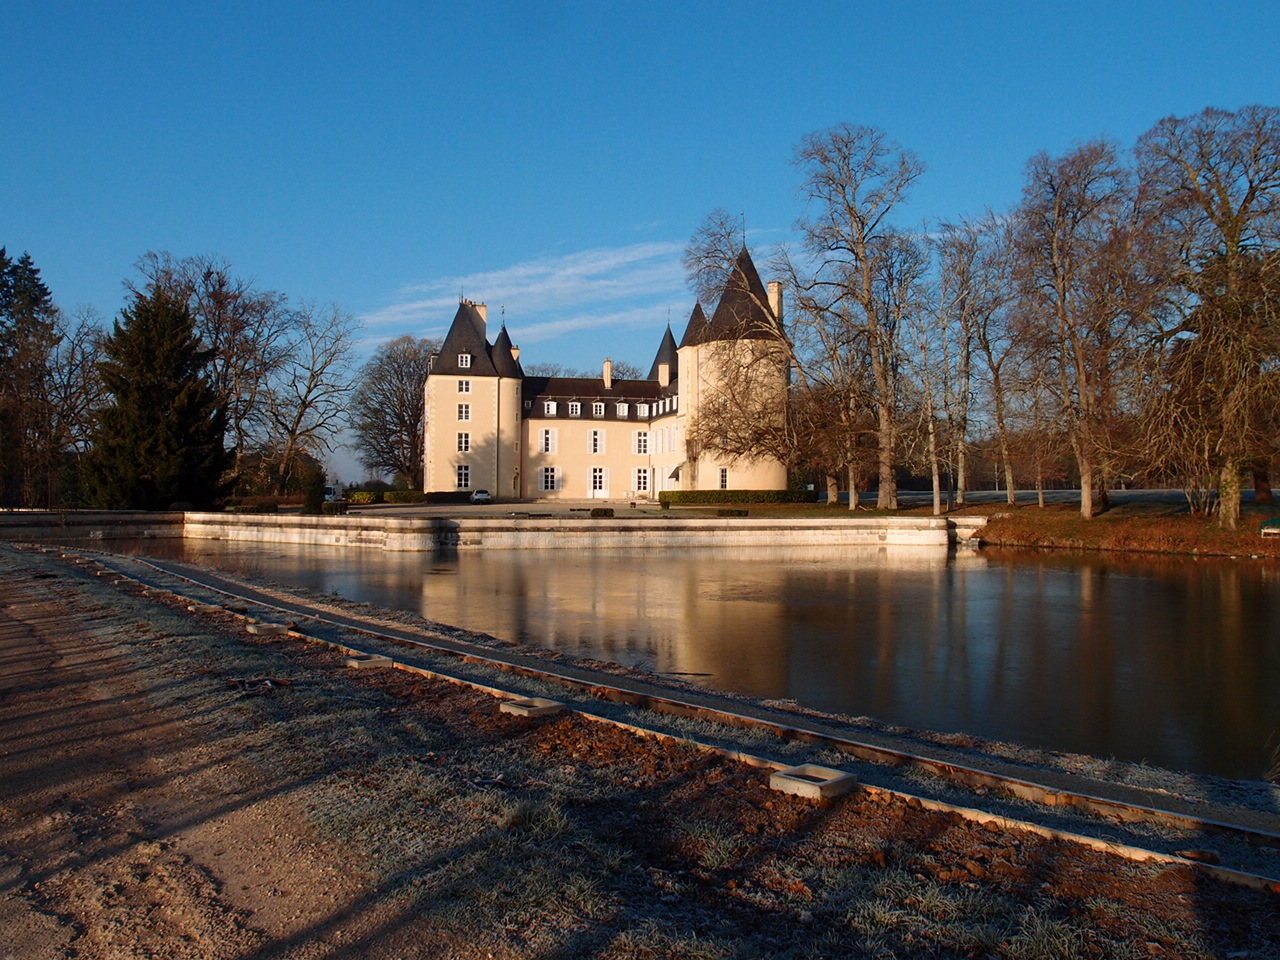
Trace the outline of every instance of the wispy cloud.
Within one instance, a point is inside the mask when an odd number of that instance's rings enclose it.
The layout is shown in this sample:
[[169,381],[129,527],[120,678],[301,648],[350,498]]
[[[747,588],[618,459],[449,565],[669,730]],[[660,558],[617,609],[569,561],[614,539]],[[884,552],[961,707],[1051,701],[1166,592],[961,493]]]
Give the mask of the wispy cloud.
[[675,242],[651,242],[615,248],[594,249],[551,258],[542,258],[469,275],[433,278],[404,286],[392,296],[390,305],[362,317],[370,341],[411,332],[427,336],[442,334],[453,317],[460,295],[489,304],[491,323],[501,312],[513,333],[532,343],[587,329],[649,325],[665,320],[665,306],[690,299],[680,261],[683,245]]

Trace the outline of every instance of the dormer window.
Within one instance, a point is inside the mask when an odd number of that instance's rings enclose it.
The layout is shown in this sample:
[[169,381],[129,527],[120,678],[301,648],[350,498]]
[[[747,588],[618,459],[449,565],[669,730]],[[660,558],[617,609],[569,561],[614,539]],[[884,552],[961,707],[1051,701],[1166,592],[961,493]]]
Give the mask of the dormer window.
[[552,417],[556,416],[557,408],[557,403],[554,401],[546,401],[544,404],[544,412],[545,416]]
[[577,417],[581,416],[581,402],[569,402],[569,417]]
[[592,412],[593,417],[600,418],[605,416],[605,405],[602,401],[593,403]]
[[463,353],[458,355],[458,366],[462,369],[469,369],[471,366],[471,360],[472,358],[470,354]]
[[618,403],[616,407],[618,417],[625,420],[629,415],[629,404],[625,403]]
[[642,419],[648,419],[650,415],[650,404],[637,404],[637,416]]

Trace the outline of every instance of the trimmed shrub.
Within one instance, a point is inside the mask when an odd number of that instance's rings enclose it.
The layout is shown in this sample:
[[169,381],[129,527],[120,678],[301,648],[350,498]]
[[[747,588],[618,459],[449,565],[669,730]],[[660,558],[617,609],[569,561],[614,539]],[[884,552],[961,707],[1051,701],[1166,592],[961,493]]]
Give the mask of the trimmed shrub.
[[346,515],[348,508],[348,502],[345,500],[336,500],[334,501],[325,501],[322,505],[322,514],[326,516]]
[[590,515],[593,518],[612,518],[615,514],[613,508],[597,507],[595,508],[591,508]]
[[[389,490],[384,492],[384,502],[391,504],[417,504],[429,502],[429,496],[421,491],[411,490]],[[466,495],[464,491],[464,500]]]
[[668,504],[775,503],[811,503],[817,501],[817,492],[808,490],[707,490],[703,491],[661,491],[658,498],[663,505]]
[[230,512],[237,514],[277,514],[279,511],[279,505],[274,501],[264,501],[260,502],[251,502],[236,504],[229,507]]
[[384,492],[380,490],[375,491],[369,490],[356,490],[348,492],[346,499],[350,504],[379,504],[385,502]]
[[744,509],[725,508],[717,509],[717,516],[722,517],[745,517],[749,516],[749,511]]

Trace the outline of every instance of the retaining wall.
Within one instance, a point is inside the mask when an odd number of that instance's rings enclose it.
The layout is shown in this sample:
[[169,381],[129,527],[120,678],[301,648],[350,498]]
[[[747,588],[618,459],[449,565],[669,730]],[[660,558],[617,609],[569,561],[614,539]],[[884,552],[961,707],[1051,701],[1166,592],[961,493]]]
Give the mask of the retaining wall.
[[16,511],[0,513],[0,538],[25,541],[42,541],[75,539],[96,540],[130,538],[180,538],[184,536],[184,513],[175,511],[158,512],[126,511],[70,511],[63,513],[48,511]]
[[388,551],[419,551],[443,548],[470,549],[585,549],[630,547],[839,546],[905,546],[946,548],[952,541],[969,536],[970,528],[958,531],[955,523],[943,518],[859,518],[797,519],[703,518],[678,519],[656,518],[386,518],[355,516],[316,517],[187,513],[184,533],[187,538],[382,548]]

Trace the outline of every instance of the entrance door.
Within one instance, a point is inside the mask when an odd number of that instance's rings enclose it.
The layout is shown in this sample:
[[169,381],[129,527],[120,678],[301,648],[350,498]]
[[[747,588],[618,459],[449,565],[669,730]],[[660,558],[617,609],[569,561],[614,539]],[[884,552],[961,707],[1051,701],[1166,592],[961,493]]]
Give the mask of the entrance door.
[[608,468],[600,467],[593,467],[591,474],[591,498],[596,499],[606,499],[610,496],[609,487],[609,472]]

